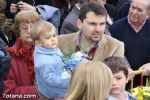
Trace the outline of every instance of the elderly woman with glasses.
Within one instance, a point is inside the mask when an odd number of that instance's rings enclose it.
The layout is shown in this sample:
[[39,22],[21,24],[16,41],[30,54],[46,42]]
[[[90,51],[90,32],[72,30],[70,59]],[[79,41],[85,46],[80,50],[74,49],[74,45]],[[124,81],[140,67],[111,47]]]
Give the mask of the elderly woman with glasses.
[[15,43],[12,48],[7,48],[7,52],[8,50],[11,56],[11,67],[8,74],[7,75],[4,80],[5,86],[3,98],[7,98],[8,96],[7,97],[8,93],[11,99],[12,100],[14,99],[15,100],[18,98],[22,100],[26,100],[26,98],[33,100],[37,100],[38,98],[38,93],[34,84],[35,79],[34,74],[34,70],[33,55],[34,47],[29,32],[30,34],[30,26],[31,24],[40,20],[41,20],[40,16],[35,11],[27,10],[26,11],[22,11],[18,13],[15,17],[13,27],[12,25],[12,29],[15,34],[17,38],[16,42]]

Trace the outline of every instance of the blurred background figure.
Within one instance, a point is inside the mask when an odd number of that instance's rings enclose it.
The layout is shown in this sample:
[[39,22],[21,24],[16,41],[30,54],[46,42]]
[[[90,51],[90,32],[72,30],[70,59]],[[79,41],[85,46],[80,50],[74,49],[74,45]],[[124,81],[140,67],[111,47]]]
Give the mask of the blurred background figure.
[[4,0],[0,0],[0,26],[4,27],[3,26],[4,22],[5,24],[6,17],[4,11],[6,5],[6,1]]
[[4,32],[0,26],[0,100],[2,100],[1,96],[2,98],[3,96],[3,94],[2,93],[5,87],[4,84],[3,80],[4,78],[7,74],[9,70],[10,66],[10,57],[9,53],[5,51],[5,49],[8,45],[7,46],[8,42],[7,39],[4,33]]

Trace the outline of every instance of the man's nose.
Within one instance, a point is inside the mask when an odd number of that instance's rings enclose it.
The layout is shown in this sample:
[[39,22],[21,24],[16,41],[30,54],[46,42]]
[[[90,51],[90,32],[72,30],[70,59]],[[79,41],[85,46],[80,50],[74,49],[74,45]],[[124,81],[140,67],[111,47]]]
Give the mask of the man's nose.
[[96,32],[100,32],[101,30],[100,24],[99,26],[98,24],[95,28]]
[[137,14],[137,9],[133,9],[132,12],[133,14]]

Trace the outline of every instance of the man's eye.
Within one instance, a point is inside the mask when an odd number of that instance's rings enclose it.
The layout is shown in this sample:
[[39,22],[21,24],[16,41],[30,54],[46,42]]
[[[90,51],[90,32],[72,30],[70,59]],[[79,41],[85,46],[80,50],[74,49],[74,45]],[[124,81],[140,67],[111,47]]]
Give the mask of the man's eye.
[[117,79],[119,80],[123,78],[119,77]]
[[90,25],[95,26],[97,24],[94,23],[90,23]]
[[99,24],[101,25],[105,25],[107,23],[104,22],[102,23]]

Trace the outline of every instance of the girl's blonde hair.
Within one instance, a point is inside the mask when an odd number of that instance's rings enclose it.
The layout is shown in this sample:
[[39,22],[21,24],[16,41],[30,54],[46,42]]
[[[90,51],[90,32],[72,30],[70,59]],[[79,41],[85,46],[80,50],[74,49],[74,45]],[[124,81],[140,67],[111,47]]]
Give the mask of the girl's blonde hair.
[[55,31],[55,29],[54,25],[49,22],[44,20],[41,20],[31,25],[30,29],[30,33],[31,37],[34,42],[40,38],[40,36],[48,32],[50,32],[54,29]]
[[24,11],[20,11],[15,17],[13,26],[11,28],[13,32],[14,32],[16,37],[17,37],[21,36],[19,35],[20,31],[19,27],[21,23],[33,23],[38,21],[42,19],[41,18],[37,12],[32,10],[22,10]]
[[78,65],[77,66],[72,75],[70,85],[67,91],[67,93],[65,97],[65,100],[105,100],[108,96],[112,86],[113,76],[111,71],[108,66],[101,62],[95,61],[91,61],[87,62],[83,62]]

